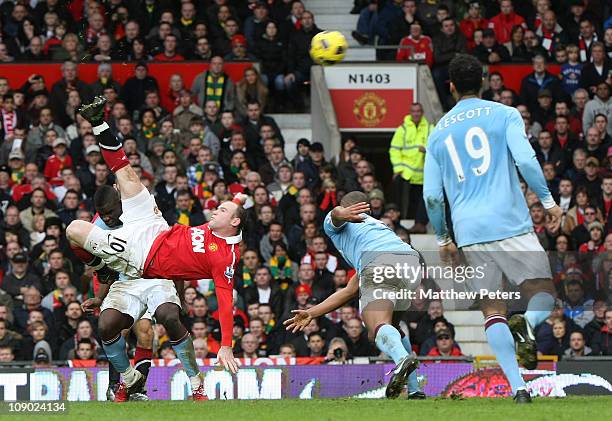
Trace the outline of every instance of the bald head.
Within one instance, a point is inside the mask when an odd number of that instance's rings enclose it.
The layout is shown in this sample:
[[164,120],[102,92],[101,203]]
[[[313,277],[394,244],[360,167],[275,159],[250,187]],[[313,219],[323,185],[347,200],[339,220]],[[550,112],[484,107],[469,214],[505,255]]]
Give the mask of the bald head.
[[360,191],[353,191],[351,192],[346,194],[342,199],[340,205],[343,207],[347,207],[353,205],[357,203],[366,202],[368,202],[368,198],[366,194]]

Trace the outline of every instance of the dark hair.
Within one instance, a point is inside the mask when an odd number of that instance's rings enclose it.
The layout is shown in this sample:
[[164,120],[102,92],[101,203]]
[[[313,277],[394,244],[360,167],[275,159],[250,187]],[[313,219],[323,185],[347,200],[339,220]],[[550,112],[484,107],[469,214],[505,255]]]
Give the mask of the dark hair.
[[459,94],[461,96],[469,94],[475,95],[479,93],[482,85],[482,65],[475,56],[464,54],[457,54],[451,61],[449,65],[449,72],[450,80]]
[[313,332],[308,335],[308,341],[315,336],[318,336],[324,341],[323,335],[319,332]]
[[89,338],[81,338],[78,342],[78,343],[77,347],[82,344],[88,344],[92,346],[93,348],[93,343],[91,339]]
[[111,186],[105,185],[101,185],[96,191],[94,195],[94,207],[97,209],[105,206],[106,205],[120,201],[119,193],[116,189]]

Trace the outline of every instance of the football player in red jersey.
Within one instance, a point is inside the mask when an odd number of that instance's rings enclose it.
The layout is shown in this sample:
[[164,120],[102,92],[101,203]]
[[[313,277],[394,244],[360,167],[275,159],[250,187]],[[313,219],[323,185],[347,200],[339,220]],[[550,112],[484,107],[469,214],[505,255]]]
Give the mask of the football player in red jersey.
[[232,314],[234,273],[239,259],[239,244],[242,238],[241,229],[246,219],[243,204],[247,196],[238,194],[233,201],[223,202],[213,213],[209,223],[195,227],[176,225],[169,227],[156,205],[154,198],[140,181],[139,177],[131,167],[118,139],[113,135],[108,125],[103,119],[104,104],[107,100],[103,97],[96,97],[92,103],[80,108],[80,114],[91,123],[105,161],[116,176],[123,212],[120,219],[124,226],[112,231],[106,231],[86,221],[76,220],[67,227],[67,236],[79,258],[98,271],[110,270],[122,273],[129,279],[144,278],[170,279],[176,282],[204,279],[212,279],[219,304],[219,320],[222,334],[221,347],[218,353],[219,362],[232,373],[237,373],[238,367],[232,351],[233,318]]

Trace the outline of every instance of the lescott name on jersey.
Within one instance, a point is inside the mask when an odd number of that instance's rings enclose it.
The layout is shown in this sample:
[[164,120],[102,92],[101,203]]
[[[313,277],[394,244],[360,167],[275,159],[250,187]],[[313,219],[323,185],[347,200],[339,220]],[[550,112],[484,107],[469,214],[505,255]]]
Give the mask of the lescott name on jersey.
[[463,121],[484,116],[489,116],[491,112],[491,107],[487,106],[488,107],[480,107],[460,112],[459,113],[450,115],[444,118],[438,123],[437,128],[438,130],[442,130],[458,122],[463,122]]

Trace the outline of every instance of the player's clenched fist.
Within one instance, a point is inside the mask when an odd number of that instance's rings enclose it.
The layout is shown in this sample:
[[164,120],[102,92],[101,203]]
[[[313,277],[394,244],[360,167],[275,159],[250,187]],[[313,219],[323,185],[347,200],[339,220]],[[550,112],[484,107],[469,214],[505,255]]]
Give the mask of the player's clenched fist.
[[229,371],[233,374],[236,374],[238,370],[238,361],[234,358],[232,348],[228,346],[222,346],[219,350],[217,357],[219,362],[225,369]]

